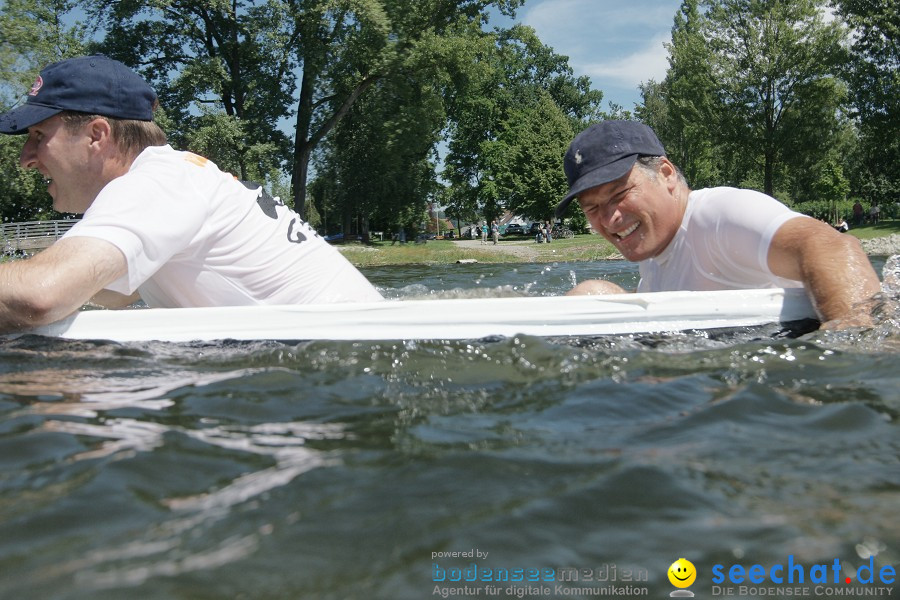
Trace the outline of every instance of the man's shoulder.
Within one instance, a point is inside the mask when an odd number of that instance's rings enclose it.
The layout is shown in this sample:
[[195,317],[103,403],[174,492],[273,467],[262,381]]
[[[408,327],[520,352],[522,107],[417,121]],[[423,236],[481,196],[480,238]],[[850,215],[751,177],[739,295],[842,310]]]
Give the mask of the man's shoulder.
[[755,223],[754,227],[764,227],[773,220],[782,219],[787,215],[800,215],[776,199],[759,191],[742,188],[726,187],[716,187],[692,191],[685,226],[691,230],[708,229],[727,235],[731,226],[748,227],[751,223]]
[[757,208],[767,207],[775,209],[791,210],[785,204],[773,197],[760,191],[744,188],[721,186],[690,191],[690,202],[695,205],[695,210],[712,211],[751,210]]
[[727,186],[718,186],[714,187],[704,188],[691,191],[691,197],[700,199],[716,201],[723,201],[740,199],[745,198],[762,198],[775,199],[770,196],[762,192],[756,190],[745,188],[739,188]]

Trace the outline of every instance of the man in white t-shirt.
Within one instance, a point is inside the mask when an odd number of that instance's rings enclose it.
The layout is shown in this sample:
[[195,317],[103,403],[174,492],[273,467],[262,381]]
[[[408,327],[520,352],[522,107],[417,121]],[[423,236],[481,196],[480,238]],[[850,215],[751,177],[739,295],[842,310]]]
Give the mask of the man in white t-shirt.
[[[638,262],[641,278],[637,291],[709,290],[805,286],[825,326],[844,326],[871,322],[860,304],[881,290],[879,280],[856,238],[840,234],[823,222],[794,212],[771,197],[754,191],[723,187],[692,191],[675,165],[669,161],[655,133],[648,126],[632,121],[605,121],[591,126],[574,138],[565,157],[564,167],[571,190],[556,209],[559,217],[576,197],[593,228],[611,242],[626,259]],[[578,284],[569,294],[622,293],[622,288],[607,281],[593,280]]]
[[56,211],[84,214],[82,219],[62,239],[32,258],[0,265],[0,332],[13,331],[45,324],[67,316],[89,301],[108,307],[123,307],[141,298],[151,307],[176,307],[376,301],[382,297],[364,276],[292,211],[258,187],[245,185],[204,158],[166,146],[166,136],[152,120],[157,96],[142,78],[117,61],[99,55],[61,61],[43,68],[23,105],[0,116],[0,133],[28,135],[20,160],[22,167],[38,169],[44,177]]

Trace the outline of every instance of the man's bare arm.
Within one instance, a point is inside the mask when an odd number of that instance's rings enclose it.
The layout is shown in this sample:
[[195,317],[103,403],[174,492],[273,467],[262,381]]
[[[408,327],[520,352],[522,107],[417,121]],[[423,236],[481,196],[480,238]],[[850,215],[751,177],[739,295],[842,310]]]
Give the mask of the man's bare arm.
[[814,219],[798,217],[790,220],[780,227],[773,238],[768,255],[769,269],[778,276],[803,282],[825,327],[840,326],[871,325],[871,318],[861,304],[880,291],[880,282],[860,244],[856,238],[836,231],[828,225]]
[[0,332],[16,331],[50,323],[65,317],[78,309],[107,285],[127,272],[126,260],[120,250],[108,242],[94,238],[84,237],[74,237],[61,240],[28,260],[13,261],[0,265]]

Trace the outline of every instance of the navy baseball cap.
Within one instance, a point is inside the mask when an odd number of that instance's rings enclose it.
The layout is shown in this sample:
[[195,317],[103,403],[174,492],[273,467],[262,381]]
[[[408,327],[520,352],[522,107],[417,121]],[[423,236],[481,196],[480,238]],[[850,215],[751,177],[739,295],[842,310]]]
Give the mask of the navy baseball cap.
[[152,121],[157,99],[156,93],[142,78],[120,62],[101,55],[95,55],[65,60],[48,65],[41,71],[28,94],[24,104],[0,116],[0,133],[15,134],[25,134],[29,127],[65,110],[131,120]]
[[592,125],[577,135],[570,145],[564,159],[564,168],[569,184],[569,193],[558,205],[556,211],[557,218],[561,217],[572,200],[581,193],[589,189],[615,180],[627,174],[640,156],[665,156],[665,151],[661,143],[651,128],[637,121],[620,121],[610,120]]

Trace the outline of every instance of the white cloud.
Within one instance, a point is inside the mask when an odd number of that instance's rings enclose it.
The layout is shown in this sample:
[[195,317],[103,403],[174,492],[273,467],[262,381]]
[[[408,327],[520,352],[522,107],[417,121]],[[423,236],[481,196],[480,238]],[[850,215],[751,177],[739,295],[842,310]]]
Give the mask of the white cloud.
[[675,13],[681,0],[545,0],[530,0],[520,14],[521,22],[534,28],[543,42],[560,54],[568,56],[575,74],[589,76],[597,89],[626,88],[636,90],[637,85],[652,79],[659,81],[664,77],[668,66],[667,55],[663,43],[669,41]]
[[591,78],[595,84],[602,88],[604,82],[610,82],[620,86],[636,87],[641,83],[653,79],[660,82],[664,77],[668,68],[668,53],[662,44],[669,41],[670,36],[666,34],[658,36],[647,45],[628,55],[608,60],[572,65],[575,70],[583,72]]

